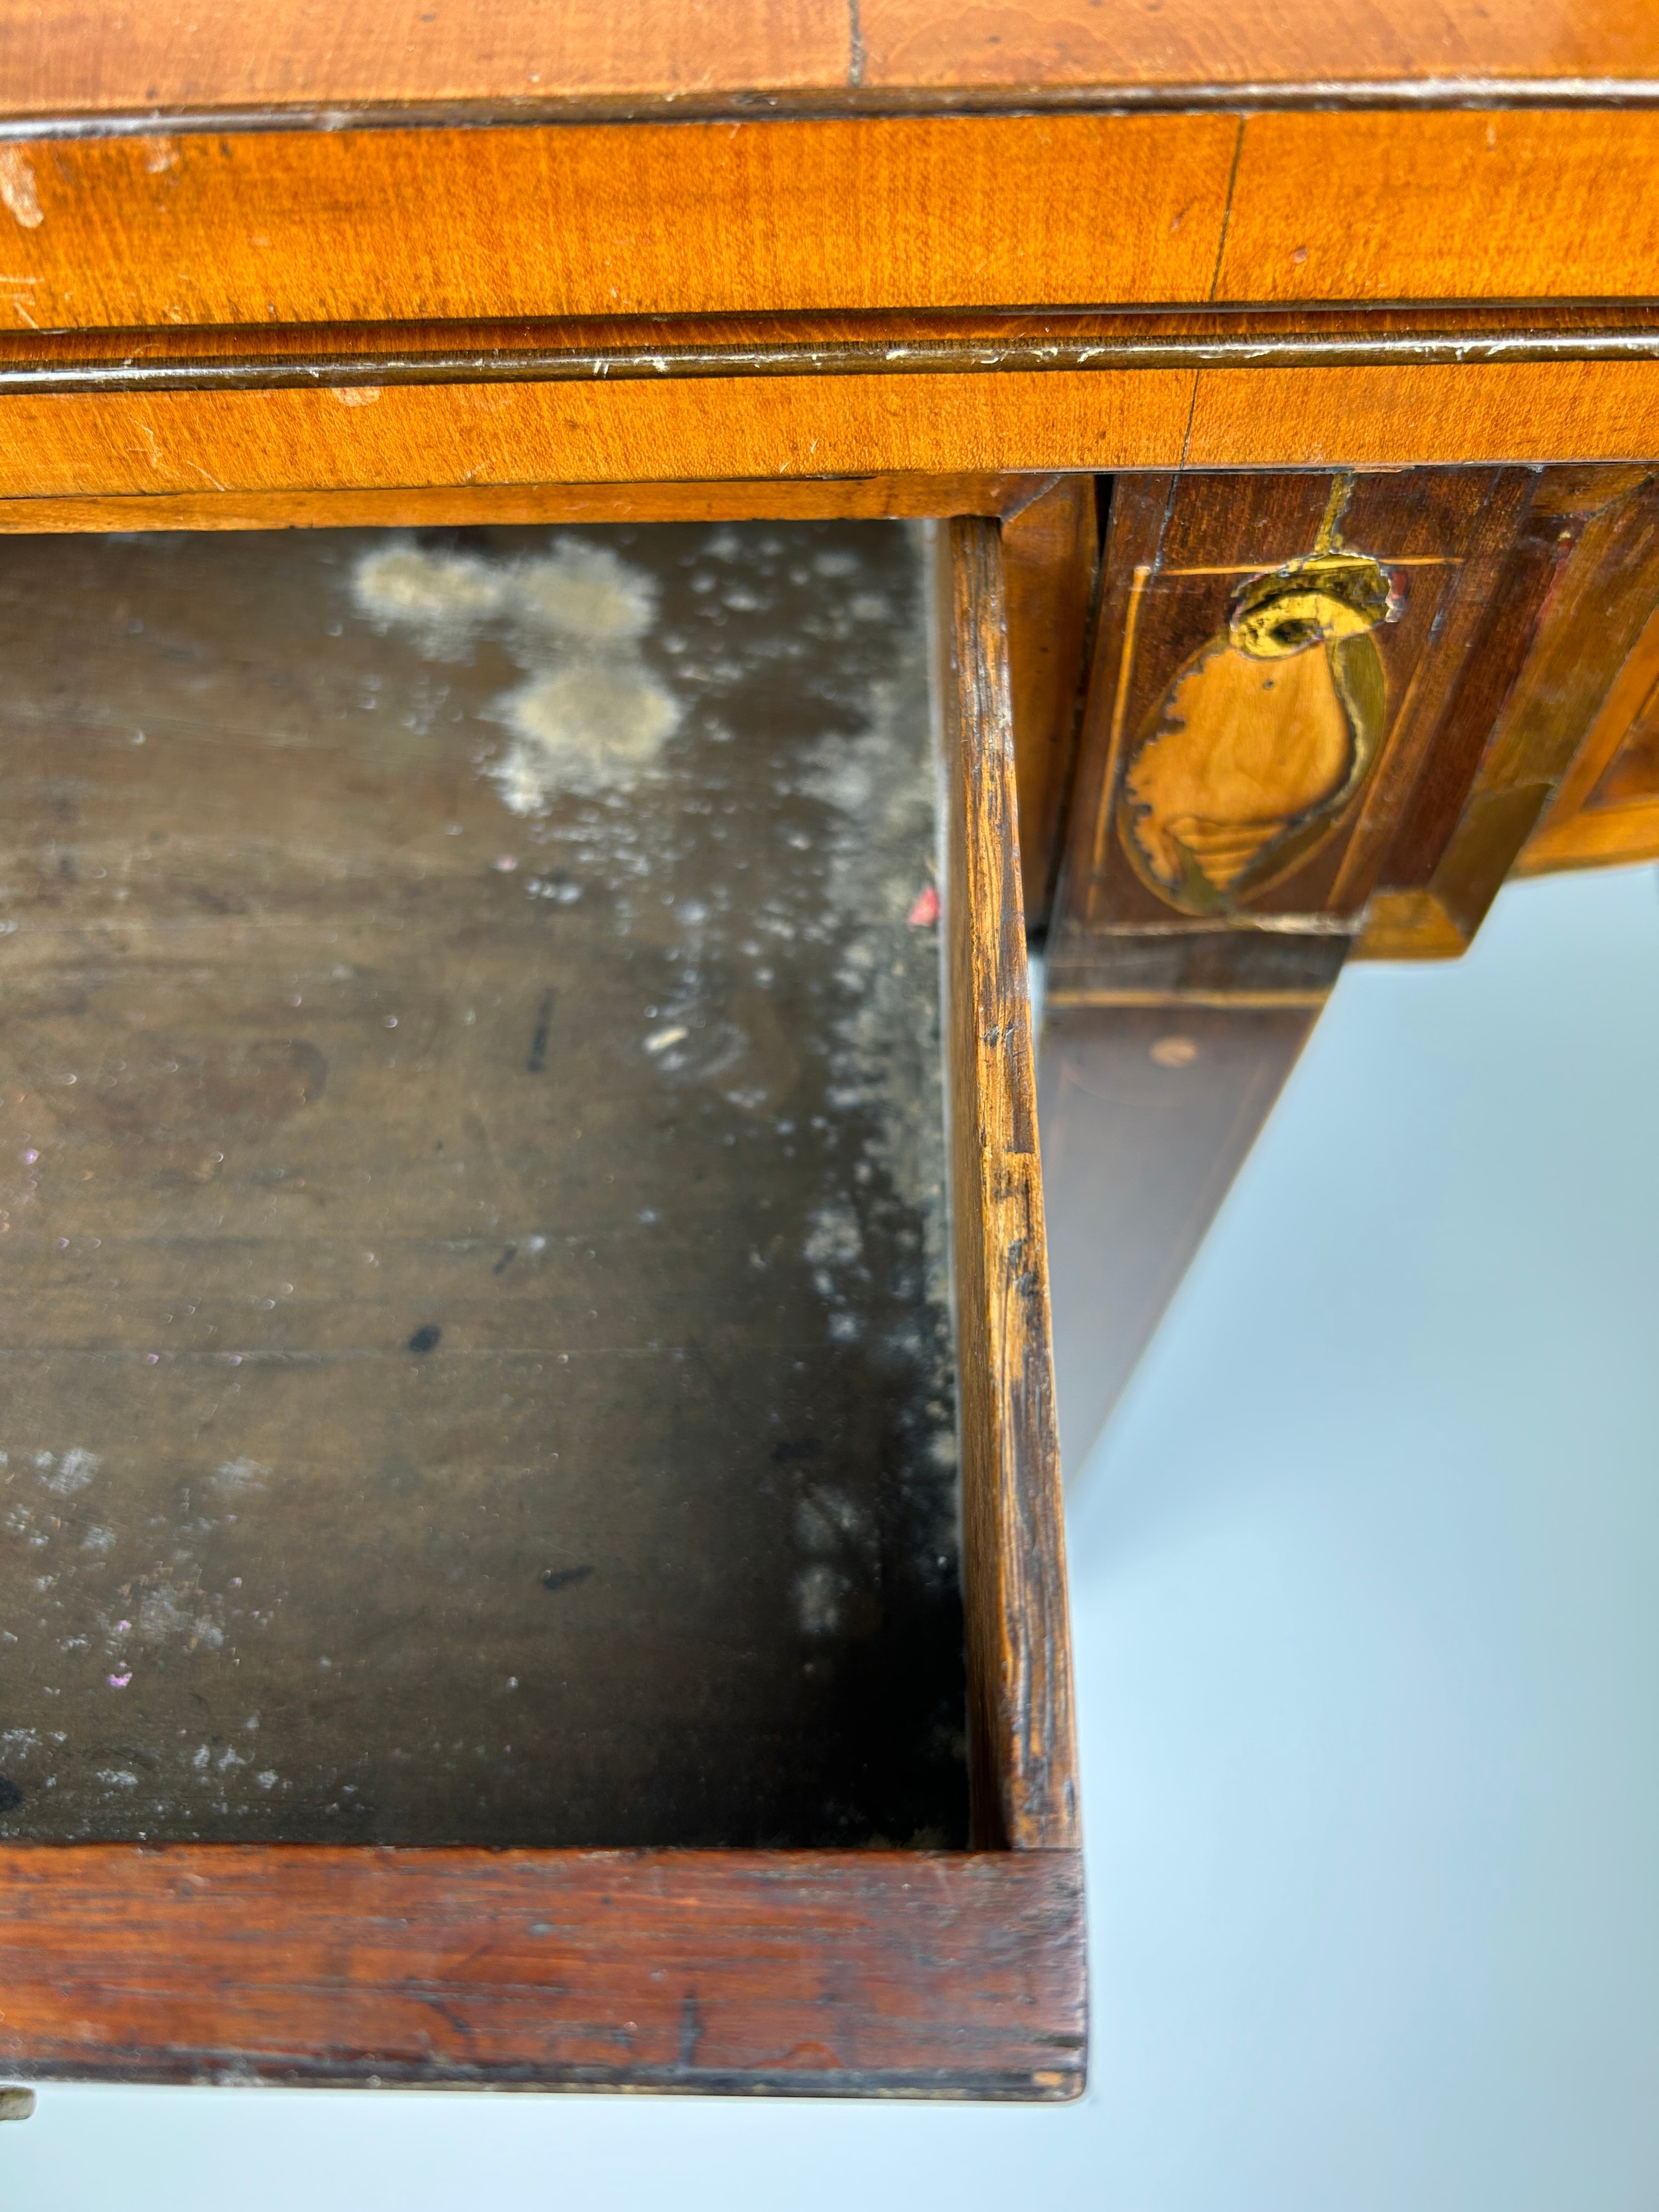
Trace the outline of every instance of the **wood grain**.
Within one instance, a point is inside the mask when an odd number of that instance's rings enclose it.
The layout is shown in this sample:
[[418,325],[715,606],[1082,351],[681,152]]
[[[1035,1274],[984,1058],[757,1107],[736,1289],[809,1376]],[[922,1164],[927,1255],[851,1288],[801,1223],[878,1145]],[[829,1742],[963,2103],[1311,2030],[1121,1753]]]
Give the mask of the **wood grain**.
[[1237,124],[1226,116],[1073,115],[428,130],[292,131],[37,140],[6,149],[0,323],[21,329],[975,306],[1204,300],[1216,265]]
[[159,1848],[0,1847],[0,2063],[22,2079],[438,2085],[1066,2099],[1083,2088],[1085,2035],[1080,1867],[1074,1853],[1054,1851],[951,1856],[904,1853],[544,1853],[221,1846]]
[[1517,861],[1517,872],[1532,875],[1565,867],[1621,864],[1659,858],[1659,611],[1650,617],[1613,681],[1559,787]]
[[[1471,939],[1575,759],[1587,742],[1604,743],[1603,712],[1614,722],[1640,703],[1627,694],[1608,705],[1659,605],[1659,484],[1644,483],[1589,514],[1580,527],[1564,515],[1552,514],[1549,522],[1567,553],[1536,624],[1531,647],[1503,703],[1455,823],[1425,886],[1466,937]],[[1638,666],[1631,690],[1643,688]]]
[[701,93],[845,83],[850,66],[850,23],[843,0],[531,0],[507,9],[487,0],[358,0],[347,10],[321,11],[304,0],[264,0],[252,10],[228,0],[134,0],[99,19],[94,34],[78,0],[7,0],[0,9],[0,113],[9,117],[411,103],[508,105],[625,96],[665,102]]
[[1651,184],[1659,165],[1659,115],[1605,109],[1586,112],[1515,110],[1413,114],[1256,114],[1246,121],[1214,297],[1228,301],[1586,298],[1648,294],[1659,243],[1659,210]]
[[426,386],[388,387],[371,401],[323,390],[0,398],[0,497],[308,491],[334,487],[404,490],[422,487],[713,482],[762,477],[827,478],[916,472],[951,475],[1172,465],[1178,456],[1190,402],[1192,373],[1176,370],[1108,377],[1073,374],[718,379],[588,385]]
[[[1422,894],[1416,918],[1437,954],[1445,952],[1449,915],[1429,889],[1499,720],[1579,532],[1547,504],[1532,501],[1518,520],[1488,592],[1478,629],[1431,747],[1403,807],[1399,808],[1380,879],[1388,895]],[[1408,910],[1396,906],[1378,921],[1379,935],[1398,936]],[[1466,943],[1453,924],[1450,933],[1457,952]]]
[[1098,556],[1095,481],[1091,477],[1062,478],[1004,523],[1002,534],[1024,900],[1028,929],[1039,929],[1046,923],[1052,879],[1059,863],[1060,830],[1082,694]]
[[973,1818],[976,1839],[988,1848],[1072,1849],[1079,1836],[1071,1668],[1042,1204],[1022,904],[1002,562],[996,525],[962,520],[942,526],[939,562],[940,687],[947,799],[948,1087],[951,1146]]
[[917,473],[954,476],[1143,470],[1189,466],[1419,465],[1518,459],[1643,460],[1659,449],[1659,363],[1609,363],[1203,372],[1188,370],[1010,372],[992,374],[729,377],[591,384],[438,384],[387,387],[374,394],[307,390],[8,396],[0,399],[0,500],[422,489],[858,477]]
[[738,480],[722,483],[544,483],[359,489],[348,485],[315,491],[94,495],[0,499],[0,533],[359,527],[419,528],[495,524],[584,523],[1002,515],[1017,511],[1053,478],[993,474],[935,476],[919,474],[870,477]]
[[68,0],[7,0],[0,16],[5,115],[141,113],[156,107],[200,111],[471,103],[494,108],[612,100],[639,106],[767,90],[844,98],[1119,88],[1285,87],[1328,95],[1331,84],[1395,83],[1451,97],[1460,81],[1651,80],[1659,76],[1659,33],[1641,0],[1599,0],[1568,9],[1532,0],[1493,9],[1461,0],[1393,0],[1386,10],[1356,0],[1279,0],[1274,7],[1170,0],[1157,9],[1101,9],[1085,0],[988,0],[966,9],[944,0],[861,0],[856,14],[840,0],[537,0],[506,13],[482,0],[380,0],[323,18],[299,0],[272,0],[252,13],[228,0],[136,0],[85,35],[85,15]]
[[[1172,305],[1646,299],[1659,232],[1659,114],[1547,110],[1370,114],[1048,114],[313,131],[31,138],[5,149],[0,325],[21,331],[465,319]],[[1540,179],[1549,179],[1550,219],[1539,216]]]
[[[1485,764],[1541,636],[1559,622],[1561,605],[1572,608],[1580,658],[1594,663],[1601,629],[1574,577],[1582,559],[1595,564],[1598,535],[1620,532],[1613,515],[1643,489],[1642,470],[1568,467],[1534,473],[1526,503],[1489,586],[1477,631],[1421,771],[1398,820],[1356,952],[1363,957],[1440,958],[1461,956],[1536,812],[1541,793],[1518,790],[1513,776],[1500,773],[1494,785]],[[1478,870],[1481,889],[1472,896],[1470,871],[1477,845],[1485,848]],[[1545,653],[1547,669],[1559,647]]]
[[1554,362],[1204,370],[1199,375],[1185,459],[1188,467],[1379,467],[1405,465],[1644,461],[1659,453],[1659,372],[1648,362]]
[[[1438,803],[1439,813],[1425,807],[1425,818],[1443,825],[1455,818],[1458,797],[1449,789],[1439,790],[1425,771],[1446,746],[1448,708],[1492,606],[1500,599],[1520,521],[1532,486],[1525,472],[1513,468],[1487,471],[1403,472],[1391,479],[1404,528],[1416,501],[1431,510],[1444,501],[1435,518],[1455,571],[1442,612],[1422,660],[1404,688],[1395,737],[1361,799],[1358,822],[1334,884],[1334,903],[1362,904],[1381,877],[1402,818],[1426,781]],[[1458,767],[1467,775],[1464,757],[1457,756]]]
[[1648,78],[1659,77],[1659,25],[1642,0],[1601,0],[1565,9],[1545,0],[1515,0],[1498,9],[1468,0],[1393,0],[1383,9],[1363,0],[1279,0],[1273,7],[1221,0],[1166,0],[1158,7],[1100,8],[1085,0],[988,0],[966,9],[950,0],[860,0],[865,84],[937,88],[1298,86],[1328,92],[1332,85],[1479,79]]

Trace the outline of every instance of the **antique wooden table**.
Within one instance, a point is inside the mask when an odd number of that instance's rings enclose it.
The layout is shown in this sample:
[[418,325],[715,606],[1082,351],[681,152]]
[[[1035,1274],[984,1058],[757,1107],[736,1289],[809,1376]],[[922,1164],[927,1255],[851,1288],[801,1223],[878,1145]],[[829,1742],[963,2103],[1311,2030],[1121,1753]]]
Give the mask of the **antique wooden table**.
[[0,2061],[16,2075],[404,2081],[1066,2098],[1084,2081],[1082,1905],[1025,933],[1047,953],[1041,1111],[1066,1445],[1081,1459],[1347,957],[1456,957],[1509,875],[1659,853],[1659,15],[1635,0],[1482,9],[1469,0],[943,3],[943,0],[382,1],[346,10],[145,0],[98,22],[52,0],[0,3],[0,528],[13,533],[130,533],[930,518],[937,529],[939,684],[950,801],[944,882],[973,1848],[749,1850],[11,1840],[0,1848]]

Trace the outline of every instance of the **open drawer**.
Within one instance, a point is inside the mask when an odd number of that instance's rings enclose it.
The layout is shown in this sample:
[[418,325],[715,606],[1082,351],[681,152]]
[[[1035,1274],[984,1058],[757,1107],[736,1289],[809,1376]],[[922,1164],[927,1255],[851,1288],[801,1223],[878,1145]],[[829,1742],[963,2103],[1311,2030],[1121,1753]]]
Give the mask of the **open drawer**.
[[957,520],[923,542],[896,524],[11,540],[0,549],[0,621],[9,669],[0,1076],[6,1175],[0,1341],[9,1372],[0,1584],[0,2066],[16,2077],[1067,2098],[1084,2081],[1082,1913],[1060,1517],[997,525]]

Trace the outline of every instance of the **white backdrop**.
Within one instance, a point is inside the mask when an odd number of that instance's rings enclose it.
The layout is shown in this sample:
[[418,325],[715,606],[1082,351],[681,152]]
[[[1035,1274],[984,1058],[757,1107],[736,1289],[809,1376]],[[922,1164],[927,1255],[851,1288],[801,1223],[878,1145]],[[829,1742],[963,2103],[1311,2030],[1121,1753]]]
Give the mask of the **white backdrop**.
[[458,2212],[675,2206],[675,2212],[1085,2206],[1146,2212],[1653,2212],[1659,2157],[1659,891],[1645,870],[1512,888],[1467,963],[1445,969],[1351,970],[1080,1490],[1072,1530],[1094,1936],[1094,2087],[1070,2110],[755,2105],[650,2100],[45,2088],[35,2120],[0,2130],[0,2202],[8,2212]]

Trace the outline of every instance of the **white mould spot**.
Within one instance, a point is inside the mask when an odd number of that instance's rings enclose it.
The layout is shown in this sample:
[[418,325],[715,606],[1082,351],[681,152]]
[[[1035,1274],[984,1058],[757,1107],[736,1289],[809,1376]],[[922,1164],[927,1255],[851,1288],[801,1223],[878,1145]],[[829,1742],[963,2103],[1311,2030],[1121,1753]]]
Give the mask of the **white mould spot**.
[[836,1488],[818,1486],[799,1500],[796,1510],[796,1537],[804,1550],[819,1555],[838,1552],[848,1543],[864,1544],[872,1534],[866,1515],[854,1500]]
[[152,1639],[176,1636],[193,1644],[198,1643],[211,1650],[220,1648],[224,1641],[223,1631],[209,1614],[193,1610],[191,1601],[199,1601],[200,1593],[164,1583],[146,1590],[140,1601],[137,1612],[137,1626],[141,1634]]
[[816,1637],[834,1635],[842,1626],[842,1605],[847,1591],[846,1576],[825,1562],[818,1561],[806,1566],[797,1577],[795,1588],[797,1620],[803,1634]]
[[400,543],[364,556],[353,574],[359,609],[381,623],[402,623],[416,629],[428,652],[453,658],[466,649],[486,623],[497,623],[499,637],[529,680],[495,700],[487,712],[512,732],[507,748],[486,770],[509,810],[523,817],[540,815],[560,793],[593,794],[631,788],[651,767],[682,719],[680,705],[648,670],[638,647],[656,617],[657,585],[609,548],[568,538],[544,555],[503,564]]
[[70,1447],[53,1463],[52,1454],[37,1454],[36,1462],[45,1487],[53,1494],[65,1497],[76,1494],[91,1483],[101,1466],[98,1456],[81,1447]]
[[413,545],[394,545],[365,555],[354,570],[353,588],[361,611],[380,623],[404,623],[421,631],[425,649],[442,656],[462,647],[471,628],[499,610],[504,596],[504,572],[475,557],[429,551]]
[[45,218],[37,195],[33,164],[23,147],[15,144],[0,145],[0,198],[20,226],[28,230],[40,227]]
[[262,1490],[267,1487],[264,1479],[270,1471],[268,1468],[246,1456],[228,1460],[216,1469],[214,1480],[218,1489],[234,1494]]
[[526,561],[508,571],[508,586],[515,611],[528,623],[553,631],[563,637],[596,643],[634,642],[650,629],[656,608],[655,582],[643,572],[629,568],[612,550],[567,540],[549,556]]
[[[914,709],[892,689],[877,686],[869,725],[860,736],[823,742],[799,788],[825,807],[830,910],[841,926],[837,973],[844,999],[833,1028],[828,1103],[837,1115],[871,1115],[874,1123],[850,1172],[854,1192],[862,1193],[879,1176],[923,1220],[923,1272],[930,1299],[942,1306],[948,1295],[948,1261],[942,1237],[944,1158],[935,1039],[915,1032],[913,994],[897,951],[902,939],[915,943],[906,923],[915,902],[915,858],[926,838],[932,795],[918,776],[907,725]],[[834,1220],[854,1218],[853,1193],[827,1200],[812,1223],[806,1251],[820,1293],[839,1304],[848,1285],[842,1273],[859,1256],[830,1231]],[[839,549],[826,549],[814,559],[820,574],[850,575],[860,565]]]
[[858,1219],[848,1200],[838,1197],[817,1209],[812,1217],[811,1231],[803,1247],[804,1257],[819,1266],[856,1264],[862,1254],[862,1236]]
[[573,664],[533,681],[501,702],[499,712],[514,732],[514,742],[490,774],[506,805],[520,816],[538,813],[560,790],[584,792],[629,786],[653,763],[681,719],[679,706],[641,665],[630,668],[596,662]]
[[379,401],[382,395],[383,387],[369,385],[330,387],[335,399],[343,406],[356,407],[372,404]]

